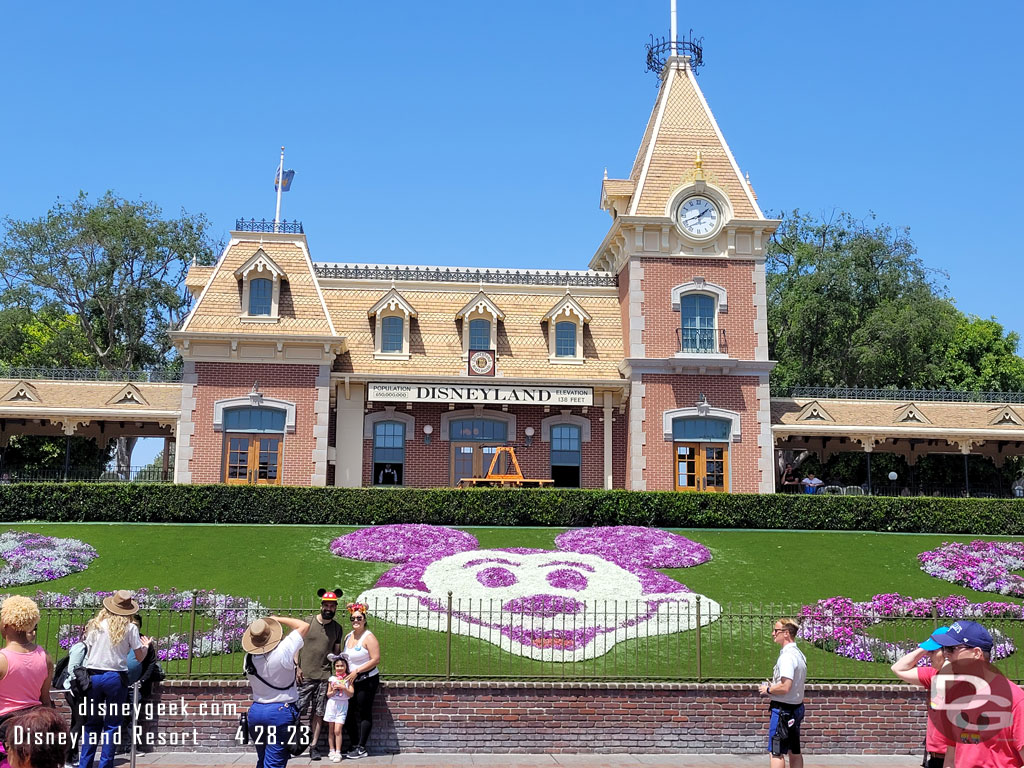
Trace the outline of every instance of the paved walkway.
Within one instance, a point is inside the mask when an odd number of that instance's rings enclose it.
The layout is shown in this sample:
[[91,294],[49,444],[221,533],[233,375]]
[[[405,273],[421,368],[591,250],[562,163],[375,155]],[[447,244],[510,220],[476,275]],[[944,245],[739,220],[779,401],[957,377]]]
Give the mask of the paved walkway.
[[[401,766],[405,768],[460,768],[466,766],[480,766],[518,768],[624,768],[768,768],[767,755],[680,755],[578,754],[406,754],[373,756],[357,761],[343,760],[341,764],[369,768],[376,766]],[[255,755],[239,753],[178,753],[169,752],[140,755],[136,764],[156,768],[183,768],[225,766],[239,768],[255,765]],[[820,756],[806,755],[804,768],[917,768],[921,763],[921,756],[881,756],[847,755]],[[326,760],[312,763],[306,757],[288,761],[295,768],[329,768],[334,764]],[[118,759],[116,768],[126,768],[128,762]]]

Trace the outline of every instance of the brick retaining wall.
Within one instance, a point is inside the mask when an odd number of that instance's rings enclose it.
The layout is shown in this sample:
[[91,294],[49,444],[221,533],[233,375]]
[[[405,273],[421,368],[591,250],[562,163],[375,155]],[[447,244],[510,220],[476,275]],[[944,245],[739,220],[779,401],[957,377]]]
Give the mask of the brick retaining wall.
[[[392,752],[662,752],[733,753],[762,752],[767,730],[766,703],[748,684],[692,684],[416,682],[383,682],[376,702],[371,751]],[[925,723],[924,691],[904,686],[856,685],[808,685],[808,714],[802,737],[808,753],[908,754],[921,752]],[[170,681],[158,687],[153,704],[164,706],[166,712],[145,728],[154,738],[177,739],[180,743],[157,745],[157,751],[229,751],[243,749],[234,742],[238,717],[226,707],[245,708],[250,700],[247,685],[234,681]],[[174,712],[182,700],[188,705],[187,713]],[[191,741],[193,728],[198,734],[198,744]]]

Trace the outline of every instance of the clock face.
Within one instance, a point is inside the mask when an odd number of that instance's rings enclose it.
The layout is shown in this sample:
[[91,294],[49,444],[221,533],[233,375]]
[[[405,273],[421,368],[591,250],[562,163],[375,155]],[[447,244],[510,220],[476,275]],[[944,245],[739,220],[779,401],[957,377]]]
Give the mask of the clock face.
[[686,199],[679,207],[677,211],[677,219],[681,228],[690,234],[699,237],[707,236],[715,230],[719,223],[720,215],[717,206],[708,198],[697,196]]

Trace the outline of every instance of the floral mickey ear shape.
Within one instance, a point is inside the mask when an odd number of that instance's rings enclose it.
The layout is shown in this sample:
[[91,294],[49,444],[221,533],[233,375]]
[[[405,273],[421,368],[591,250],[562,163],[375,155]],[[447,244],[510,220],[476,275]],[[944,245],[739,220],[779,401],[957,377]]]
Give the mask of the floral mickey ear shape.
[[596,555],[628,569],[639,567],[650,568],[682,568],[701,564],[711,559],[711,552],[706,546],[666,531],[635,526],[611,526],[571,530],[559,535],[554,541],[559,550]]
[[460,530],[424,524],[397,524],[365,528],[335,539],[330,546],[331,552],[337,556],[373,562],[407,563],[413,558],[433,560],[449,555],[478,548],[479,542],[474,536]]

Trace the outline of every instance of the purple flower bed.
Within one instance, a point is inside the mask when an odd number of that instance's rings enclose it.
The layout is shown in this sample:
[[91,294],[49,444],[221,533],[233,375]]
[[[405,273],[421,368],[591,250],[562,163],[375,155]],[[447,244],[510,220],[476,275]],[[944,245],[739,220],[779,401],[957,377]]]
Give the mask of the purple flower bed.
[[662,530],[637,526],[611,526],[605,527],[576,529],[565,532],[556,538],[556,546],[563,550],[597,555],[625,567],[632,563],[647,568],[684,568],[701,564],[712,559],[710,550],[705,546],[681,536]]
[[[820,648],[855,660],[891,663],[918,646],[919,641],[889,642],[866,635],[868,628],[886,619],[937,617],[942,624],[958,619],[982,620],[986,618],[1024,618],[1024,605],[995,602],[972,603],[962,596],[927,598],[912,598],[895,593],[877,594],[870,601],[856,602],[846,597],[833,597],[803,607],[801,613],[802,621],[799,636]],[[993,659],[1004,659],[1016,650],[1015,644],[1006,634],[989,626],[988,629],[996,643],[992,655]],[[929,662],[926,656],[919,664],[926,666]]]
[[0,588],[55,580],[76,572],[85,570],[97,554],[93,547],[74,538],[56,538],[30,532],[9,531],[0,535],[0,559],[6,562],[0,570]]
[[987,541],[976,540],[969,543],[946,543],[934,550],[923,552],[918,556],[924,571],[932,576],[976,590],[1020,597],[1024,595],[1024,577],[1012,572],[1024,569],[1024,543]]
[[[183,591],[170,590],[164,593],[141,589],[134,593],[142,611],[180,612],[179,623],[186,623],[194,605],[197,615],[211,618],[217,623],[213,629],[197,631],[190,648],[188,633],[174,633],[156,638],[157,654],[161,661],[202,657],[241,651],[241,637],[249,623],[269,612],[256,600],[222,594],[207,590]],[[97,611],[110,592],[84,590],[67,593],[39,592],[34,597],[40,608]],[[84,638],[85,624],[62,624],[58,631],[58,644],[65,650]]]
[[338,538],[331,543],[330,550],[335,555],[363,561],[380,562],[407,563],[414,557],[434,559],[459,552],[474,549],[479,545],[477,539],[468,533],[455,529],[423,524],[395,524],[362,529]]

